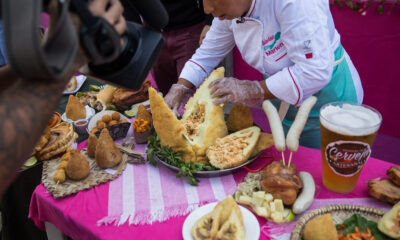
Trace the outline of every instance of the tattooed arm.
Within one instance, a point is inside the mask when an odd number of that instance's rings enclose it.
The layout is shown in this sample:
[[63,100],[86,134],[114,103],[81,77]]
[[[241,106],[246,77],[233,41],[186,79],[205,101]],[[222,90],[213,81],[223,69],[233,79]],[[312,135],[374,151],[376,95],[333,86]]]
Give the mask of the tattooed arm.
[[[80,50],[73,65],[66,76],[63,81],[37,81],[33,82],[25,80],[14,73],[9,65],[0,68],[0,174],[0,197],[8,186],[16,176],[17,171],[30,156],[36,144],[47,125],[49,119],[54,112],[59,102],[62,92],[72,75],[86,62],[86,58]],[[126,25],[125,21],[122,17],[123,8],[119,1],[111,0],[93,0],[89,6],[90,10],[97,16],[101,16],[112,23],[117,32],[121,34],[125,31]],[[109,2],[111,6],[105,10]],[[76,16],[72,16],[73,20],[77,20]],[[55,23],[50,22],[50,28]],[[53,21],[52,15],[50,20]],[[52,2],[56,4],[56,0]]]
[[16,176],[16,172],[30,156],[38,140],[42,134],[46,126],[49,119],[56,108],[65,86],[72,74],[69,74],[64,81],[56,82],[28,82],[14,74],[9,66],[0,68],[0,79],[8,79],[11,83],[6,89],[2,89],[0,93],[0,196]]

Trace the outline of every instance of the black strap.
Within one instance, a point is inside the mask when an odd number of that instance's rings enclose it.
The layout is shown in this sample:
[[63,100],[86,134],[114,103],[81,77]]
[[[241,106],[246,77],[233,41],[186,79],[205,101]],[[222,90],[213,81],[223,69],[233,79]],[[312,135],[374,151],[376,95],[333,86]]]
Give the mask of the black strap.
[[48,40],[43,47],[41,41],[38,31],[42,9],[42,0],[2,0],[2,12],[4,24],[4,34],[8,58],[13,69],[23,78],[33,80],[47,80],[49,81],[62,79],[68,71],[75,58],[79,43],[77,35],[68,14],[69,0],[64,0],[58,21],[53,33],[49,36]]

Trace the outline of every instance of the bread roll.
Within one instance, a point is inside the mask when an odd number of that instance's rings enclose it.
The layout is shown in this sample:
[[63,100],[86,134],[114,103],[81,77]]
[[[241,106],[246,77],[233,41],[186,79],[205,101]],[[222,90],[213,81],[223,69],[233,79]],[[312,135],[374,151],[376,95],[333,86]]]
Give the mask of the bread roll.
[[65,112],[68,119],[75,121],[86,118],[86,111],[85,107],[75,96],[71,95],[70,94],[68,101]]
[[325,215],[315,218],[310,221],[305,225],[304,234],[304,240],[337,240],[338,238],[337,230],[330,214],[325,214]]
[[232,132],[240,131],[240,130],[253,126],[254,122],[253,121],[252,114],[249,107],[237,104],[235,105],[234,105],[230,112],[228,116],[227,122],[226,122],[228,130]]

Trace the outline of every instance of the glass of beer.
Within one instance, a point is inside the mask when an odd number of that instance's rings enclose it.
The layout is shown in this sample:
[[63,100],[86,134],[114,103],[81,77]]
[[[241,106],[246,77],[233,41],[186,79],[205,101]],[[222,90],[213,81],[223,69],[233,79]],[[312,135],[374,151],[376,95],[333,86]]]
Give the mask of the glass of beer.
[[320,110],[321,151],[322,155],[322,167],[323,183],[325,187],[332,191],[340,193],[350,193],[354,188],[364,165],[368,159],[371,153],[371,148],[382,121],[381,113],[369,106],[343,102],[334,102],[323,105]]

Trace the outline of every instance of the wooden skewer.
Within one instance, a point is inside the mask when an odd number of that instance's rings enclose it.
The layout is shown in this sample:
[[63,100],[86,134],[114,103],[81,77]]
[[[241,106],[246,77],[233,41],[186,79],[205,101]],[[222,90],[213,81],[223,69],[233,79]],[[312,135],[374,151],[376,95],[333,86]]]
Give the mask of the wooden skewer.
[[289,159],[288,167],[290,167],[292,156],[293,152],[291,150],[290,154]]
[[285,166],[285,161],[284,152],[282,150],[281,154],[282,152],[282,158],[283,166]]

